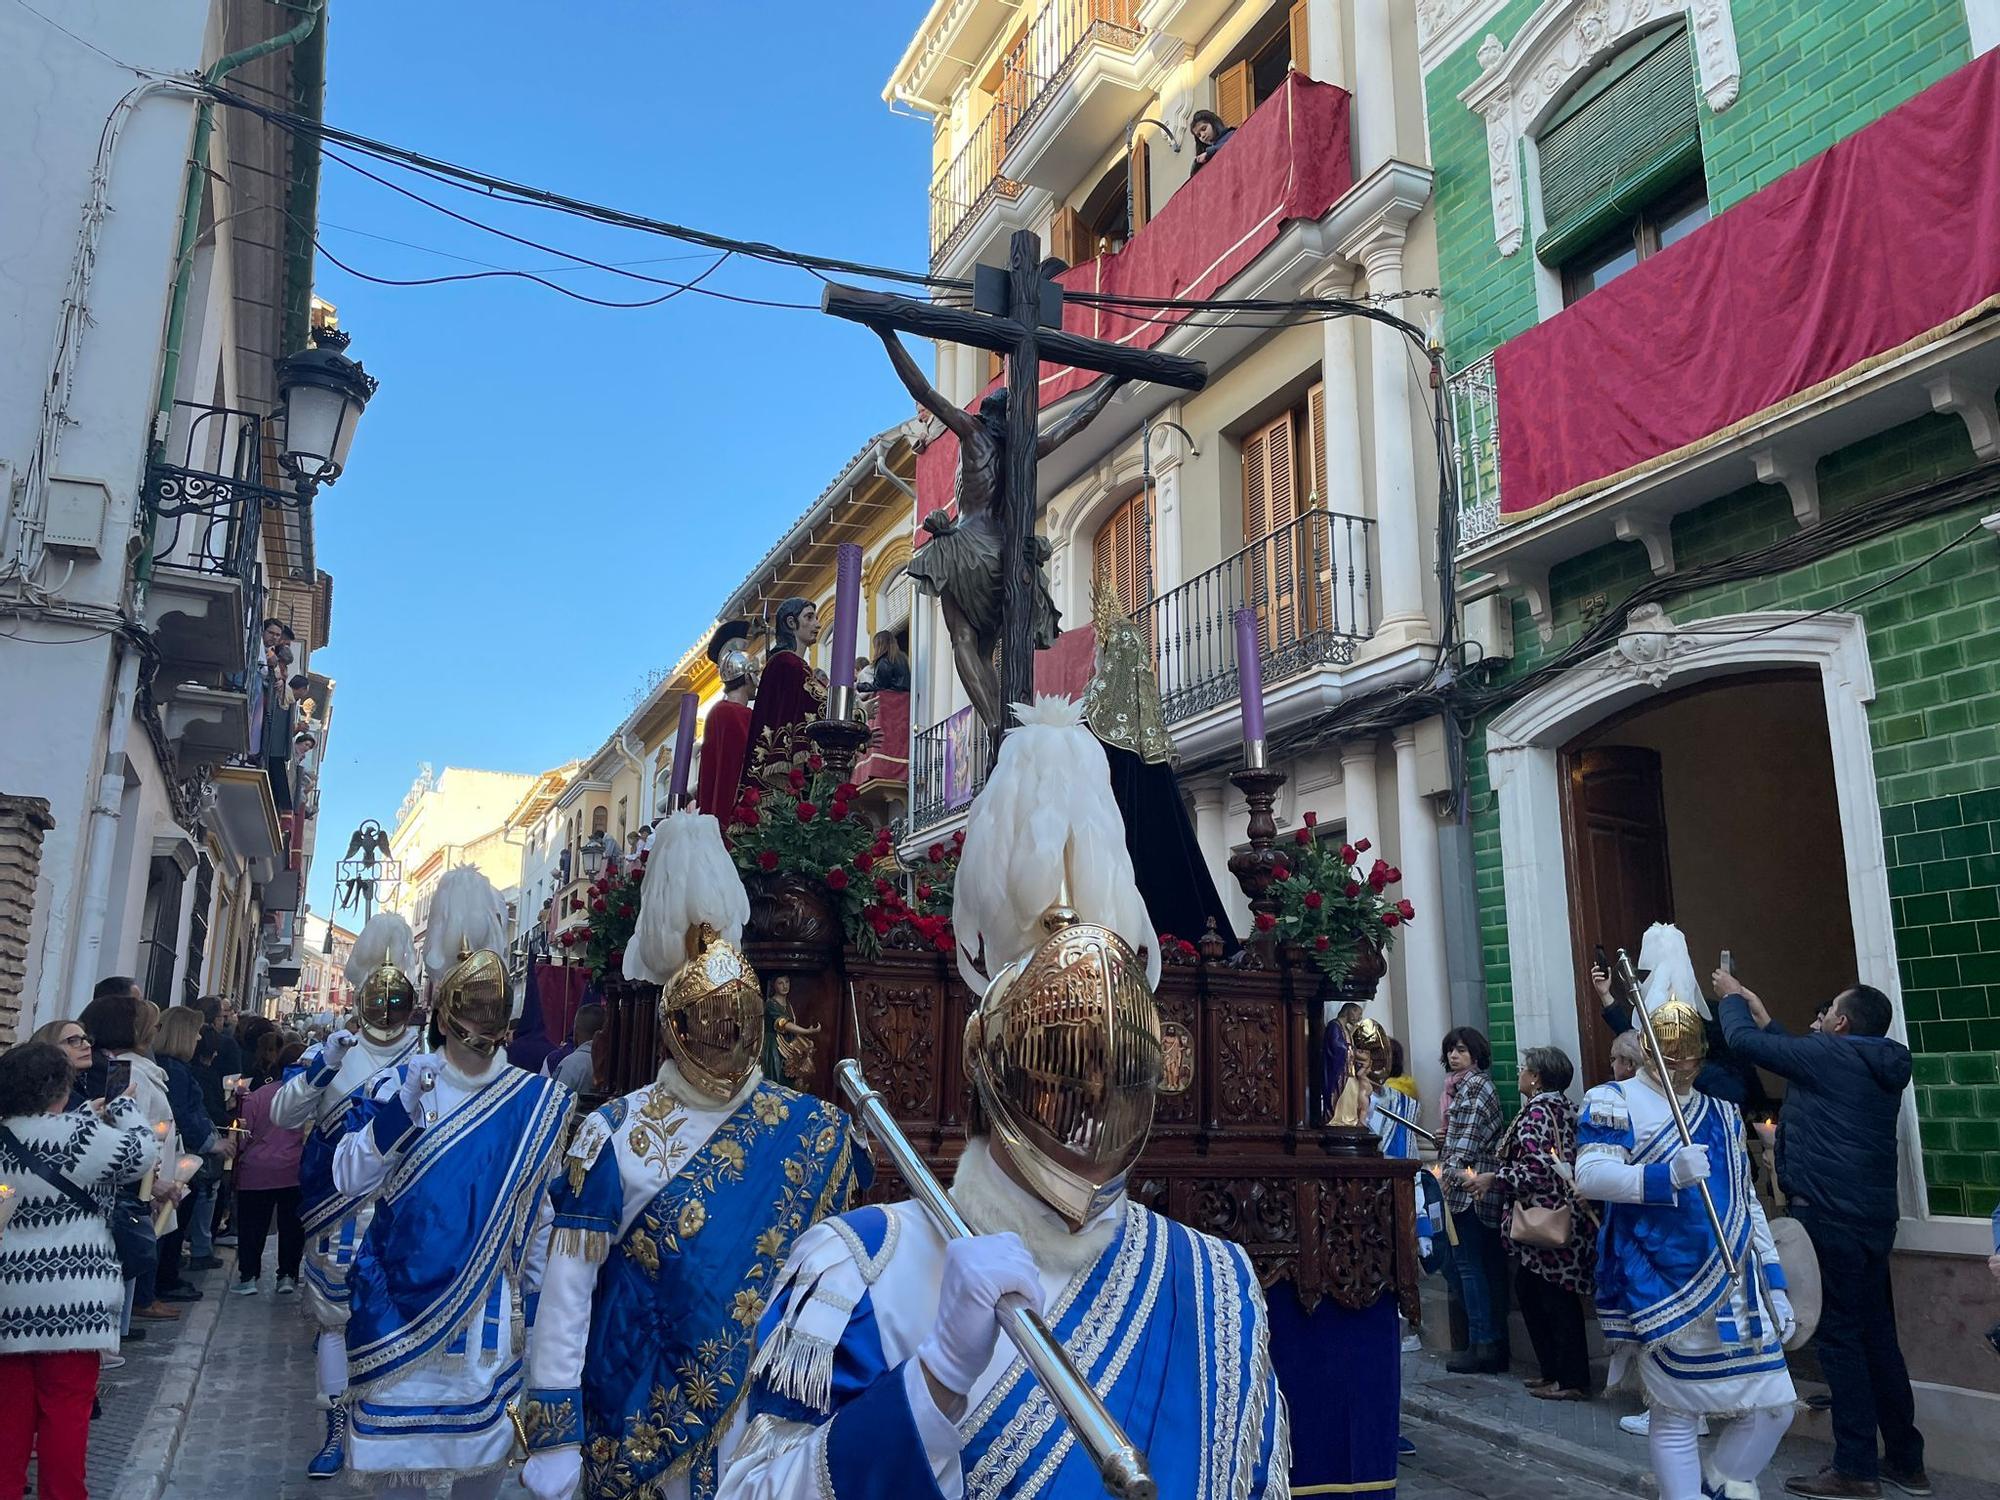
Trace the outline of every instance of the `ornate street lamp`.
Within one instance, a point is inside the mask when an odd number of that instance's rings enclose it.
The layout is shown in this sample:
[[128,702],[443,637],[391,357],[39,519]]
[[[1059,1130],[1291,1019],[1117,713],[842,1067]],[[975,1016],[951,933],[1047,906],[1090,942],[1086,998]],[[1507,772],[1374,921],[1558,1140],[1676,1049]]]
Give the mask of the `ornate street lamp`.
[[603,874],[607,861],[607,851],[604,835],[600,833],[594,835],[582,845],[581,856],[586,878],[594,882]]
[[285,409],[285,436],[278,462],[302,486],[331,485],[343,471],[358,420],[379,382],[344,353],[351,336],[337,329],[327,327],[316,332],[313,345],[278,362],[278,385]]

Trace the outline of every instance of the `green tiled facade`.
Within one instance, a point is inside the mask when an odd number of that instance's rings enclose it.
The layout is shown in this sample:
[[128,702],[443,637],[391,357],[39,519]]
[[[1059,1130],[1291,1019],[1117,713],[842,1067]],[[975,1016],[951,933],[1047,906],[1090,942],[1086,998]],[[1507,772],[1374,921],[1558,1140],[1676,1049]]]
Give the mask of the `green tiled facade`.
[[[1762,609],[1813,610],[1841,604],[1864,619],[1877,694],[1869,713],[1905,1017],[1916,1058],[1916,1095],[1932,1213],[1985,1216],[2000,1199],[2000,543],[1982,533],[1900,579],[1895,577],[2000,509],[1997,490],[1959,512],[1926,520],[1776,575],[1687,592],[1664,602],[1677,621]],[[1702,109],[1703,151],[1712,203],[1720,211],[1969,60],[1963,5],[1956,0],[1887,0],[1875,7],[1807,6],[1740,0],[1733,7],[1743,77],[1740,99],[1720,117]],[[1531,245],[1504,259],[1495,246],[1483,122],[1456,98],[1481,72],[1473,51],[1488,30],[1507,43],[1536,7],[1535,0],[1514,0],[1427,75],[1442,285],[1452,366],[1467,366],[1538,319]],[[1976,462],[1962,422],[1943,416],[1914,421],[1822,458],[1818,466],[1823,516],[1833,517],[1910,486],[1964,472]],[[1498,818],[1481,725],[1475,726],[1466,767],[1482,957],[1497,1080],[1511,1081],[1517,1048],[1542,1039],[1515,1036]],[[1611,544],[1558,563],[1550,577],[1552,639],[1545,642],[1524,604],[1514,605],[1515,657],[1498,681],[1517,677],[1571,645],[1586,628],[1585,605],[1620,600],[1653,580],[1641,545]],[[1682,573],[1798,534],[1783,491],[1752,485],[1675,519],[1671,532],[1676,566]]]
[[[1740,0],[1732,6],[1742,75],[1739,98],[1719,116],[1701,107],[1704,169],[1714,210],[1726,208],[1970,60],[1970,44],[1963,0],[1872,0],[1866,5],[1796,4],[1786,0]],[[1484,122],[1457,98],[1482,72],[1476,56],[1478,41],[1489,32],[1508,44],[1539,7],[1538,0],[1513,0],[1426,75],[1442,287],[1447,295],[1447,335],[1452,365],[1466,367],[1538,320],[1532,242],[1510,257],[1500,257],[1495,244]]]

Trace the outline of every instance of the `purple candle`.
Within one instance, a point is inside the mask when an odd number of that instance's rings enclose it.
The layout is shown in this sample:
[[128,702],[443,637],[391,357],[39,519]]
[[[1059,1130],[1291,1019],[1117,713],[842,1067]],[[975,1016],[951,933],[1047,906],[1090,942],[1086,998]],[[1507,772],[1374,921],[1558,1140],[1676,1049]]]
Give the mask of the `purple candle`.
[[1255,610],[1240,607],[1235,613],[1236,642],[1242,721],[1247,764],[1254,769],[1262,769],[1264,761],[1265,724],[1261,668],[1260,632]]
[[672,760],[669,811],[673,812],[681,809],[686,799],[689,776],[694,750],[694,736],[698,703],[695,693],[683,693],[679,707],[679,717]]
[[835,688],[852,688],[855,675],[856,622],[859,618],[859,597],[862,567],[862,548],[856,543],[842,543],[837,546],[837,576],[833,615],[834,630],[830,637],[832,658],[829,677],[830,685]]

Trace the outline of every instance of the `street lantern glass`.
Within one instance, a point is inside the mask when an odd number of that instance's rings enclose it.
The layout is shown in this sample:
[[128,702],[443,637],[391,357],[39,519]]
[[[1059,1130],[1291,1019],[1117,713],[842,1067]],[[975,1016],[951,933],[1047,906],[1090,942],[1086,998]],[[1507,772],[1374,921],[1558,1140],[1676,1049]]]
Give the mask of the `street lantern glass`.
[[594,881],[603,873],[607,860],[607,856],[604,836],[598,833],[582,845],[581,855],[585,874],[588,879]]
[[288,474],[300,482],[313,485],[332,484],[343,471],[359,418],[378,383],[344,353],[349,336],[328,328],[316,334],[314,346],[278,362],[278,384],[285,411],[285,435],[279,461]]

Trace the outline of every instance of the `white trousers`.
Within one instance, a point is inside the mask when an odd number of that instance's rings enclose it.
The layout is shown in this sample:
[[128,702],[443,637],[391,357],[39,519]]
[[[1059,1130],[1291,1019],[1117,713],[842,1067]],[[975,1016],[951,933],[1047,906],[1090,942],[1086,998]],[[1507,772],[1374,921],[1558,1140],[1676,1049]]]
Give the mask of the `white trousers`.
[[[1650,1455],[1662,1500],[1703,1500],[1703,1475],[1697,1414],[1656,1406],[1650,1410]],[[1761,1408],[1725,1420],[1715,1445],[1713,1471],[1719,1479],[1752,1485],[1767,1466],[1790,1425],[1793,1413],[1789,1408]]]
[[346,1394],[348,1370],[344,1331],[329,1329],[320,1331],[316,1343],[316,1370],[319,1396],[326,1402],[337,1401]]

